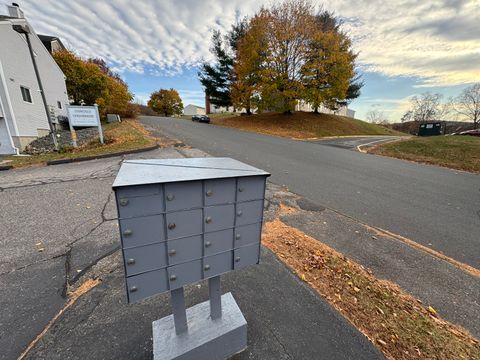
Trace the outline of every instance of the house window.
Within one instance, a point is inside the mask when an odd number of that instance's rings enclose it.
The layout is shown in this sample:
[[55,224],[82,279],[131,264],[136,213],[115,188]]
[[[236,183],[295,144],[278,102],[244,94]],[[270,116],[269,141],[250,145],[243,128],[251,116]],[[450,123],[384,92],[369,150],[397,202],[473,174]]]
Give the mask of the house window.
[[19,87],[21,88],[22,97],[25,102],[32,103],[32,100],[30,90],[29,88],[23,86]]
[[62,105],[60,101],[57,101],[57,105],[59,109],[62,109]]

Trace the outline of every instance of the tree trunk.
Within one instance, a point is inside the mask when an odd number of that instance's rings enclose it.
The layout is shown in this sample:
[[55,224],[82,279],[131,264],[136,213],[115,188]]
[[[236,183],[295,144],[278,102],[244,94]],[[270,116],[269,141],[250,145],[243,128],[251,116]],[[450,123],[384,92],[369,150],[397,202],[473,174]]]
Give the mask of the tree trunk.
[[252,115],[252,113],[250,107],[247,107],[246,110],[246,114],[248,115]]
[[314,113],[317,114],[319,113],[318,108],[316,105],[314,108]]

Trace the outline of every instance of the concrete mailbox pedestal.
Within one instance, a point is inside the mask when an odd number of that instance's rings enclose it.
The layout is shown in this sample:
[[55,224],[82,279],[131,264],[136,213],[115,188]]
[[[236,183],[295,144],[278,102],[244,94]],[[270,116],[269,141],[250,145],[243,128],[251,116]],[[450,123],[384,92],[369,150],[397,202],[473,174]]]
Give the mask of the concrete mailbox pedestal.
[[[154,359],[224,359],[246,348],[246,322],[231,293],[221,296],[220,274],[259,263],[261,231],[266,178],[269,173],[229,158],[193,158],[186,159],[138,160],[124,161],[113,185],[116,196],[126,280],[128,302],[134,302],[167,291],[171,293],[173,314],[153,322],[153,337]],[[203,279],[208,279],[210,300],[185,310],[183,286],[194,283]]]

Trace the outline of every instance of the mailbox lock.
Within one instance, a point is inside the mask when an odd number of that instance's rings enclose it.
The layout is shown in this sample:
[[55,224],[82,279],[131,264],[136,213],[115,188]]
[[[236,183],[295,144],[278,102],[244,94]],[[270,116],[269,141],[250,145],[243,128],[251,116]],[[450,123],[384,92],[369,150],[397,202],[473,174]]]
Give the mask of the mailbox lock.
[[176,275],[171,275],[170,277],[170,281],[175,281],[177,279]]
[[176,197],[172,194],[168,194],[167,196],[167,200],[169,201],[173,201],[175,198]]
[[132,235],[132,230],[128,229],[127,229],[122,233],[126,236],[128,236]]
[[129,290],[131,291],[129,292],[136,292],[137,291],[137,287],[135,286],[131,286]]
[[211,246],[211,242],[210,241],[206,241],[205,246],[206,247],[207,247]]
[[206,217],[205,221],[208,225],[209,224],[212,222],[212,219],[209,215],[208,217]]
[[240,216],[238,217],[242,216],[242,211],[240,210],[237,211],[237,216]]
[[210,264],[209,266],[208,264],[204,266],[204,270],[207,271],[210,269]]
[[235,260],[235,262],[239,262],[240,261],[240,257],[236,257]]
[[244,187],[239,187],[238,191],[241,192],[245,191],[244,190]]
[[213,195],[213,191],[210,189],[206,191],[206,195],[209,197]]
[[169,255],[172,256],[176,254],[176,250],[174,249],[173,249],[169,251]]
[[128,258],[126,263],[128,264],[126,265],[131,265],[135,264],[135,259],[131,258]]
[[169,223],[168,225],[168,229],[171,230],[175,229],[176,228],[176,224],[174,223]]
[[120,204],[121,206],[125,206],[128,205],[129,201],[128,199],[120,199]]
[[237,233],[236,235],[236,239],[240,239],[241,237],[240,233]]

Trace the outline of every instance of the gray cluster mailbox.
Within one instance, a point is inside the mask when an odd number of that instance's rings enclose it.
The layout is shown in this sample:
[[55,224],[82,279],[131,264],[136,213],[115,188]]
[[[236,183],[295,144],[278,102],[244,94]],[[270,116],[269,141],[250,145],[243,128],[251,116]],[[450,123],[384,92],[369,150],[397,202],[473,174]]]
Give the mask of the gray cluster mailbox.
[[[134,302],[159,293],[171,291],[173,315],[153,322],[154,359],[221,359],[240,351],[246,346],[246,323],[231,294],[220,295],[220,274],[258,263],[259,259],[265,185],[268,173],[230,158],[192,158],[184,159],[131,160],[123,162],[113,186],[116,196],[125,271],[128,302]],[[194,283],[203,279],[209,279],[210,301],[185,309],[183,286]],[[202,315],[209,308],[210,314]]]

